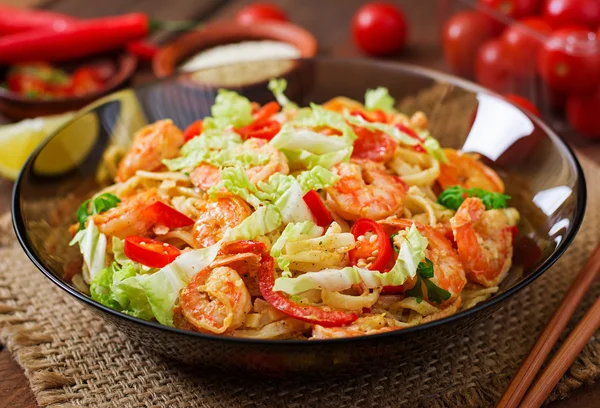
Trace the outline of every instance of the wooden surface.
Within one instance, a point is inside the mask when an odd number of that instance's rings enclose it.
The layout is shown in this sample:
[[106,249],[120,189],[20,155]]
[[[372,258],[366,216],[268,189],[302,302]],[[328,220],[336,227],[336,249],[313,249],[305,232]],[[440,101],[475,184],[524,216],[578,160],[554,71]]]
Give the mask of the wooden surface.
[[[131,11],[144,11],[156,18],[179,20],[206,20],[231,18],[240,7],[251,2],[250,0],[203,0],[199,1],[185,0],[138,0],[131,2],[120,0],[83,1],[78,0],[0,0],[0,3],[26,4],[36,4],[45,9],[71,14],[82,18],[121,13]],[[350,23],[353,14],[363,0],[269,0],[282,6],[295,24],[302,26],[314,34],[318,41],[320,55],[348,57],[356,57],[360,55],[353,45],[350,34]],[[438,22],[436,12],[436,0],[396,0],[406,13],[410,26],[410,45],[403,53],[394,59],[438,69],[445,69],[438,41]],[[0,407],[37,407],[25,375],[6,349],[0,351]],[[549,404],[551,408],[596,407],[600,397],[600,383],[593,385],[587,385],[573,394],[570,399]],[[600,143],[594,144],[576,135],[564,135],[571,145],[587,156],[600,163]],[[8,209],[12,184],[5,180],[0,179],[0,214]],[[142,83],[152,79],[148,66],[142,66],[133,83]],[[163,41],[168,37],[163,34],[156,37]],[[5,121],[0,116],[0,123]]]

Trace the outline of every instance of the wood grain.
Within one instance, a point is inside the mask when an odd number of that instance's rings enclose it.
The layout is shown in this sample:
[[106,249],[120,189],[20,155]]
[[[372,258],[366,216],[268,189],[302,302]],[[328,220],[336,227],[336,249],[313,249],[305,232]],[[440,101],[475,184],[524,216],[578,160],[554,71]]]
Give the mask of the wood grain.
[[[240,7],[252,2],[251,0],[203,0],[199,1],[183,0],[138,0],[134,1],[112,0],[89,1],[73,0],[8,0],[9,3],[18,4],[33,3],[42,4],[45,9],[67,13],[83,18],[95,17],[133,11],[144,11],[157,18],[186,20],[221,19],[231,18]],[[314,34],[318,41],[320,55],[326,55],[342,57],[356,57],[360,55],[352,43],[350,33],[350,21],[356,9],[366,1],[360,0],[271,0],[271,2],[281,5],[295,23],[302,26]],[[439,69],[445,69],[438,40],[439,35],[435,9],[437,0],[397,0],[396,3],[403,7],[411,26],[410,45],[402,54],[392,59]],[[22,370],[5,349],[0,354],[0,407],[16,407],[31,408],[37,405]],[[570,399],[549,404],[550,408],[569,408],[574,407],[587,408],[596,407],[600,396],[600,382],[592,386],[587,386],[575,392]],[[565,138],[580,152],[600,164],[600,146],[575,135],[565,133]],[[10,194],[13,184],[0,178],[0,212],[9,208]],[[154,80],[147,67],[135,76],[134,85]],[[164,40],[166,36],[162,35],[154,38],[159,42]],[[1,116],[0,123],[7,122]]]

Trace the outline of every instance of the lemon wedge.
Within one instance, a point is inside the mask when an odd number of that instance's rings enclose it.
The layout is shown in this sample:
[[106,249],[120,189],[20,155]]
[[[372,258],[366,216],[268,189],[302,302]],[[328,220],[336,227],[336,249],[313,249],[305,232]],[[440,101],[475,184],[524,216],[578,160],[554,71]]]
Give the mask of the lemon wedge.
[[15,124],[4,125],[0,126],[0,175],[15,180],[23,165],[34,149],[49,135],[73,117],[75,113],[64,113],[66,114],[24,120]]

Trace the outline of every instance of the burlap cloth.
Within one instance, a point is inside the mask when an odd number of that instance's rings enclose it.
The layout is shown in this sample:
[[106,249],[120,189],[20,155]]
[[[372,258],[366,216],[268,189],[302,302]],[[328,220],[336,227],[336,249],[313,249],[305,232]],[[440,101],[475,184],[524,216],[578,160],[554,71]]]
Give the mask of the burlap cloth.
[[[588,209],[584,224],[573,245],[554,267],[508,302],[489,319],[440,350],[433,350],[425,357],[373,373],[335,380],[285,380],[230,377],[172,363],[145,351],[143,345],[135,343],[57,288],[35,269],[15,242],[8,217],[2,219],[0,227],[0,340],[24,369],[39,404],[43,406],[113,406],[117,407],[176,406],[230,407],[247,406],[339,407],[346,406],[449,406],[472,407],[492,406],[501,394],[595,244],[600,240],[600,183],[588,183],[589,195]],[[550,400],[566,397],[570,391],[600,377],[600,340],[597,335],[590,342],[551,395]],[[600,281],[596,283],[574,320],[573,325],[600,293]],[[581,159],[589,181],[598,175],[599,168],[588,160]]]

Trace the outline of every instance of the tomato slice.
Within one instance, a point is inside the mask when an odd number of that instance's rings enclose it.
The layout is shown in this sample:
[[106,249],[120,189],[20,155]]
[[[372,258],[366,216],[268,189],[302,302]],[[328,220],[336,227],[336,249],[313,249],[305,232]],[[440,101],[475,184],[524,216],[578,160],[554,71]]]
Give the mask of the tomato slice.
[[165,226],[171,229],[175,228],[188,226],[194,224],[193,220],[175,209],[159,201],[143,209],[141,216],[142,218],[150,220],[156,224]]
[[253,116],[255,122],[263,122],[268,120],[269,118],[280,110],[280,106],[277,102],[273,101],[266,104],[259,109]]
[[261,264],[258,274],[258,282],[260,291],[265,300],[279,311],[294,318],[313,324],[318,324],[325,327],[335,327],[349,324],[358,319],[357,313],[350,312],[324,307],[297,304],[286,297],[284,293],[279,291],[273,291],[275,281],[274,262],[273,258],[269,255],[265,253],[262,257]]
[[281,128],[281,124],[274,120],[270,120],[266,121],[262,121],[260,122],[256,121],[251,124],[236,130],[242,137],[246,139],[253,138],[257,138],[266,140],[270,140],[279,132]]
[[413,146],[414,150],[420,153],[425,153],[426,151],[421,144],[424,143],[424,140],[411,128],[401,123],[399,123],[395,125],[397,129],[398,129],[404,133],[408,136],[417,140],[422,143],[418,145]]
[[198,136],[202,133],[203,125],[203,121],[201,120],[197,120],[191,124],[185,129],[184,134],[184,139],[186,142],[197,136]]
[[173,262],[180,254],[180,250],[173,246],[172,245],[148,238],[139,236],[130,236],[125,238],[124,247],[124,254],[133,261],[149,267],[157,268],[161,268]]
[[317,225],[323,227],[327,227],[331,224],[333,220],[332,216],[330,212],[322,201],[321,198],[317,192],[313,190],[307,192],[303,197],[304,202],[307,204],[313,215],[315,219]]
[[[370,270],[384,271],[388,266],[393,257],[393,252],[389,236],[384,231],[378,223],[371,219],[363,218],[356,221],[351,230],[351,232],[357,241],[357,246],[349,252],[349,260],[352,266],[357,266],[360,259],[366,259],[373,256],[373,252],[378,250],[379,252],[374,261],[366,268]],[[365,236],[369,231],[377,237],[372,243],[370,239],[359,240],[359,237]]]

